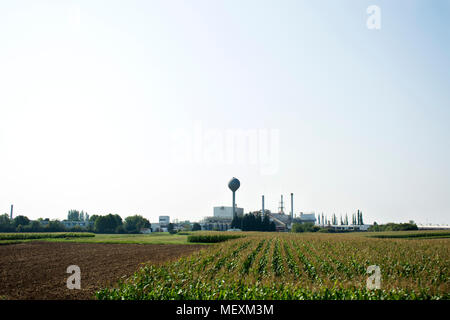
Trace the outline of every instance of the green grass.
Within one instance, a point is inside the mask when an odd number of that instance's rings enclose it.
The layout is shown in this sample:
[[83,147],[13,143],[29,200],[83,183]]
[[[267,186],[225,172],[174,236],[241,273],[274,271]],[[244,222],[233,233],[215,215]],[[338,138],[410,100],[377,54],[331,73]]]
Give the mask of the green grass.
[[0,240],[4,240],[8,241],[13,240],[21,240],[42,239],[53,238],[57,239],[64,238],[83,238],[92,237],[96,236],[92,233],[87,233],[59,232],[55,232],[53,233],[0,233]]
[[[96,234],[89,237],[65,237],[61,236],[61,233],[46,233],[37,238],[28,237],[24,237],[25,233],[15,233],[13,234],[0,234],[0,245],[10,244],[34,241],[63,242],[92,243],[102,243],[125,244],[193,244],[188,242],[188,234],[179,235],[177,234],[172,235],[168,233],[137,234]],[[199,245],[203,243],[195,243]],[[4,236],[8,235],[8,237]]]
[[[71,239],[66,241],[71,242],[94,243],[111,243],[122,244],[120,243],[129,244],[188,244],[187,239],[188,235],[172,235],[168,233],[154,233],[152,234],[96,234],[95,238],[77,239]],[[54,241],[54,239],[50,239],[50,241]]]

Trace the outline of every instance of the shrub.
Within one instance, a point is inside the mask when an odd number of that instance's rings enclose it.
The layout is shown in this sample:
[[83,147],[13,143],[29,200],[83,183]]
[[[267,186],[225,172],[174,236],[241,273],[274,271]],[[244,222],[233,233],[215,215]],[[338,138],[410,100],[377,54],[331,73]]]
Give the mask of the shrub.
[[398,223],[400,224],[392,223],[386,223],[388,224],[381,225],[373,224],[375,225],[369,227],[368,231],[401,231],[418,230],[417,224],[413,223]]
[[309,223],[294,223],[292,227],[292,232],[297,232],[295,233],[304,232],[315,232],[319,231],[320,228],[312,223],[308,222]]
[[215,235],[189,235],[188,238],[188,242],[199,243],[214,243],[226,241],[231,239],[235,239],[243,237],[239,235],[231,235],[217,234]]

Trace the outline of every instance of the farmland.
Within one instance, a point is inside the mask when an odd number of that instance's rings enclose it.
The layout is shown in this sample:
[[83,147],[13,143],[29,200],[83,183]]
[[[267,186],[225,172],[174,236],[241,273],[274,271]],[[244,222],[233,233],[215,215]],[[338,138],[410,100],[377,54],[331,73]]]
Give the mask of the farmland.
[[[319,233],[209,232],[195,232],[172,235],[168,233],[143,234],[35,233],[0,234],[0,260],[0,298],[11,299],[241,299],[450,299],[450,272],[448,268],[450,260],[450,240],[448,231],[406,231],[402,232],[368,232],[335,234]],[[82,271],[82,290],[68,290],[66,286],[66,267],[73,264],[79,265]],[[367,269],[371,265],[379,265],[381,273],[381,290],[370,291],[366,289]]]
[[[122,277],[127,277],[133,274],[140,266],[142,262],[154,265],[173,260],[206,247],[205,245],[150,244],[80,243],[57,241],[43,241],[39,240],[0,246],[0,299],[77,299],[94,299],[96,291],[105,286],[112,285]],[[69,276],[66,272],[67,266],[76,264],[81,268],[81,290],[69,290],[66,285],[66,281]]]
[[[449,277],[450,241],[444,233],[441,237],[425,238],[387,239],[371,238],[361,234],[302,234],[256,233],[246,232],[243,237],[213,245],[178,260],[160,265],[146,265],[129,278],[111,287],[100,290],[97,294],[98,299],[290,299],[302,300],[307,299],[450,299]],[[369,265],[376,265],[380,267],[382,280],[380,290],[366,290],[366,283],[368,276],[366,270]]]
[[138,234],[102,234],[80,233],[11,233],[9,234],[0,234],[0,244],[19,243],[40,240],[38,241],[73,243],[99,243],[122,244],[191,244],[187,241],[188,235],[172,235],[168,233]]

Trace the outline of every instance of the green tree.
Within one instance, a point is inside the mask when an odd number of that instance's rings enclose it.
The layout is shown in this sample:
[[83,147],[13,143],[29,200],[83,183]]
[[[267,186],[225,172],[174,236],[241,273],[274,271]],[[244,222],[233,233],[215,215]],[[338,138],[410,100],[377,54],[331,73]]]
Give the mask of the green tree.
[[398,223],[389,223],[381,225],[377,225],[375,222],[374,225],[370,226],[368,230],[369,231],[401,231],[418,230],[418,228],[416,224],[405,223],[401,223],[397,224]]
[[9,225],[11,222],[8,214],[6,213],[2,215],[0,215],[0,225]]
[[64,225],[58,220],[50,220],[48,224],[44,230],[48,232],[61,232],[66,231],[66,229]]
[[29,224],[30,222],[30,220],[25,216],[19,215],[13,219],[13,226],[17,228],[20,225],[25,226]]
[[115,221],[117,227],[118,226],[119,226],[123,224],[122,218],[117,214],[113,215],[112,215]]
[[130,216],[125,219],[124,228],[124,230],[128,233],[138,233],[144,228],[150,228],[150,225],[151,226],[149,221],[143,217],[139,215],[133,215],[135,216]]
[[273,222],[270,222],[269,229],[268,231],[275,232],[276,230],[276,226],[275,222],[271,221]]
[[168,227],[168,231],[171,235],[172,234],[176,233],[174,226],[175,227],[173,223],[169,223]]
[[314,225],[314,223],[306,222],[308,223],[294,223],[291,231],[294,232],[298,233],[305,232],[315,232],[319,230],[320,229],[319,227]]
[[99,216],[100,218],[100,215],[93,215],[89,217],[89,221],[93,223],[95,223],[95,221],[96,221]]
[[73,210],[73,209],[68,211],[68,220],[71,221],[80,221],[80,212],[77,210]]
[[8,214],[4,213],[6,214],[0,215],[0,232],[13,232],[15,231],[15,227],[12,224]]
[[270,221],[269,217],[266,213],[261,221],[261,215],[258,213],[248,213],[241,217],[237,216],[233,219],[231,224],[231,228],[237,228],[243,231],[275,231],[275,223]]
[[94,231],[98,233],[116,233],[118,227],[122,226],[122,220],[120,216],[118,215],[109,214],[105,216],[100,216],[95,220],[94,227]]
[[42,226],[40,222],[38,221],[32,221],[30,227],[30,231],[33,232],[38,232],[42,231]]
[[197,231],[201,230],[201,225],[198,223],[194,223],[192,229],[192,231]]
[[235,228],[239,229],[242,228],[242,217],[236,216],[234,217],[233,218],[231,224],[231,228]]

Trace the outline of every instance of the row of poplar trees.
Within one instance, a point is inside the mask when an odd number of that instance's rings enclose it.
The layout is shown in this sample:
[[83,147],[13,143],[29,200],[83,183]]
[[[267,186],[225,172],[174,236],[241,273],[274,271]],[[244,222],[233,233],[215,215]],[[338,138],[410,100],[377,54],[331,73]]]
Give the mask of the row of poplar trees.
[[[334,213],[332,216],[330,221],[322,212],[322,215],[318,214],[318,224],[321,225],[331,224],[332,225],[338,225],[338,220],[336,215]],[[357,213],[352,214],[352,225],[362,225],[364,224],[362,211],[358,210]],[[346,213],[344,220],[341,215],[340,219],[340,225],[349,225],[348,217]]]

